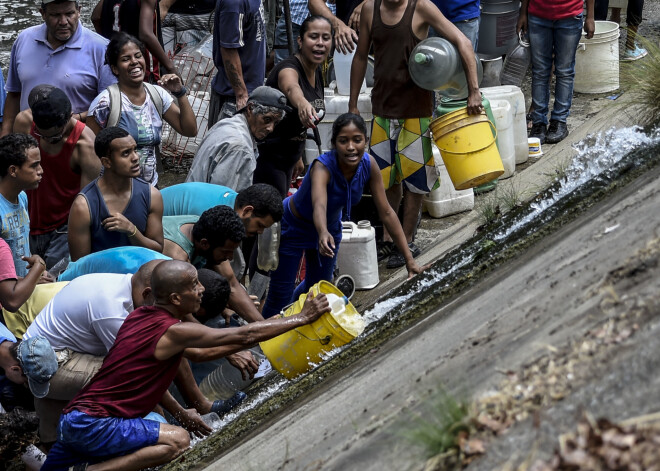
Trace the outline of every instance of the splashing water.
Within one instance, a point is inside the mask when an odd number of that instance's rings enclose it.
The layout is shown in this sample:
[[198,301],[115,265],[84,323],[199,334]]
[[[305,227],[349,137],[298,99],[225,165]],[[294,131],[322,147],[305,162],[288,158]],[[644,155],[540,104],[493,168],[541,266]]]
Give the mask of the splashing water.
[[577,153],[566,170],[564,177],[559,180],[559,188],[551,192],[549,196],[540,201],[530,204],[532,211],[523,218],[505,229],[495,236],[493,240],[500,241],[536,219],[564,197],[588,182],[602,176],[606,176],[612,167],[632,151],[642,146],[657,144],[660,140],[660,130],[656,129],[649,135],[645,134],[641,127],[635,126],[618,129],[611,129],[603,133],[596,134],[595,141],[588,139],[581,141],[573,146]]

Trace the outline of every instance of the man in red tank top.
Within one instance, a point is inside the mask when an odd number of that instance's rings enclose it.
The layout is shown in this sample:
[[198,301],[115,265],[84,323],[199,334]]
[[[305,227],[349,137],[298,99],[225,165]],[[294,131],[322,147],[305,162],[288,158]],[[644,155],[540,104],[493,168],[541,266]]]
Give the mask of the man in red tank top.
[[[414,47],[428,36],[429,26],[456,46],[464,67],[469,91],[467,106],[469,114],[477,114],[482,112],[475,57],[471,42],[450,22],[430,0],[367,0],[362,7],[360,18],[359,39],[351,71],[350,112],[360,114],[357,106],[359,91],[366,71],[367,57],[372,43],[374,48],[374,85],[372,96],[373,119],[369,152],[379,165],[390,205],[397,212],[403,198],[403,217],[402,226],[411,252],[415,258],[422,251],[412,242],[424,195],[440,185],[433,157],[429,123],[432,115],[432,92],[420,88],[413,82],[408,70],[408,59]],[[382,247],[379,251],[379,258],[390,256],[386,268],[396,268],[407,264],[404,256],[395,249],[390,235],[384,230]]]
[[256,322],[243,327],[216,329],[189,322],[181,322],[182,317],[199,310],[204,289],[199,282],[196,269],[187,262],[174,260],[161,262],[154,270],[152,276],[152,292],[156,301],[154,305],[138,308],[126,318],[101,368],[91,381],[65,408],[58,430],[58,440],[51,450],[41,471],[62,469],[82,463],[99,463],[99,468],[117,470],[148,468],[169,462],[189,447],[190,439],[187,431],[180,427],[143,419],[159,402],[176,374],[181,359],[190,355],[198,349],[210,349],[216,352],[231,353],[253,346],[260,342],[315,321],[330,308],[325,295],[309,296],[299,314],[285,318]]
[[14,132],[30,134],[38,141],[44,175],[39,188],[27,192],[30,221],[30,245],[32,253],[39,255],[46,261],[47,270],[68,255],[67,224],[70,207],[79,190],[99,175],[101,167],[101,162],[94,152],[94,133],[82,122],[74,118],[71,112],[71,102],[61,89],[49,85],[39,85],[31,91],[28,100],[30,108],[18,114],[14,123]]

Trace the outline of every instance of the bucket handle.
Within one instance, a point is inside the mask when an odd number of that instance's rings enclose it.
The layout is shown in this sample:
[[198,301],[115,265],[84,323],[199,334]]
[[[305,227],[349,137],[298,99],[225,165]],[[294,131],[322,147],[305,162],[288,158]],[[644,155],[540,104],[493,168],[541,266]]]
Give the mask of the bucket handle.
[[[332,334],[329,334],[324,337],[320,337],[315,339],[307,337],[307,336],[298,329],[294,329],[295,333],[296,332],[301,336],[310,341],[317,341],[321,343],[321,345],[326,345],[330,342],[332,338]],[[280,310],[280,315],[283,316],[285,311],[295,304],[295,302],[294,302],[282,308],[281,312]]]
[[[487,121],[491,127],[494,134],[494,140],[498,139],[497,138],[497,130],[494,124],[488,119]],[[491,146],[493,144],[491,143],[481,148],[470,151],[469,153],[472,153],[479,152]],[[444,149],[437,145],[437,141],[436,143],[436,147],[437,146],[440,152],[447,152],[451,153],[453,152],[447,149]]]
[[308,337],[299,330],[298,329],[294,329],[299,335],[310,341],[317,341],[321,343],[321,345],[326,345],[330,342],[332,338],[332,334],[329,334],[324,337],[320,337],[315,339],[311,338]]

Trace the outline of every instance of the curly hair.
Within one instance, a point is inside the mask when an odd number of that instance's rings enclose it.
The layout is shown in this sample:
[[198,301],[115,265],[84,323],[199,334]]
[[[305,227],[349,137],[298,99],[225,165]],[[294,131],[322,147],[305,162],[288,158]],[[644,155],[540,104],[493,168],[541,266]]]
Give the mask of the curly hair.
[[30,135],[18,133],[13,133],[0,138],[0,177],[6,177],[9,167],[13,165],[20,168],[27,160],[27,150],[33,148],[38,148],[38,142]]
[[202,213],[198,221],[194,224],[192,232],[193,240],[198,242],[203,239],[207,240],[210,246],[210,250],[223,246],[228,239],[239,244],[245,236],[245,228],[240,218],[236,213],[233,208],[223,205],[219,205],[206,210]]
[[228,281],[217,272],[204,268],[198,270],[198,280],[203,285],[205,290],[202,296],[201,306],[206,312],[208,316],[213,316],[219,314],[226,306],[230,295],[231,289]]
[[[131,43],[135,44],[141,52],[144,57],[145,53],[145,46],[139,39],[125,32],[119,32],[113,35],[106,49],[105,58],[105,64],[112,66],[117,66],[122,49],[128,44]],[[113,70],[113,74],[116,75]]]
[[129,133],[125,129],[114,126],[102,129],[96,137],[94,144],[94,148],[96,155],[100,158],[105,157],[109,157],[110,149],[113,140],[129,136]]
[[239,192],[235,201],[235,207],[239,209],[249,205],[253,207],[253,216],[261,218],[271,216],[274,222],[278,222],[282,219],[283,213],[283,207],[282,198],[278,190],[274,187],[268,184],[258,183],[244,189]]

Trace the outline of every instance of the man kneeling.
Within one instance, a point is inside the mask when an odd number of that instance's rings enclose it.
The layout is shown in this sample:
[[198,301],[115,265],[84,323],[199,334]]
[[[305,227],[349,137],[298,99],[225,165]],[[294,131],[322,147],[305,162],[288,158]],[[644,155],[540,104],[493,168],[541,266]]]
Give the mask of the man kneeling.
[[88,466],[88,470],[133,470],[159,465],[170,461],[187,449],[190,441],[188,432],[179,427],[142,418],[155,408],[175,376],[182,357],[186,356],[186,349],[215,347],[216,351],[224,350],[229,353],[241,350],[316,320],[330,308],[325,295],[308,298],[300,314],[282,319],[261,321],[237,328],[214,329],[193,323],[181,322],[182,317],[199,310],[203,291],[194,267],[185,261],[163,261],[154,269],[151,283],[156,305],[139,307],[126,318],[100,370],[92,380],[64,409],[58,430],[58,440],[41,469],[45,471],[61,469],[80,463],[98,463]]

